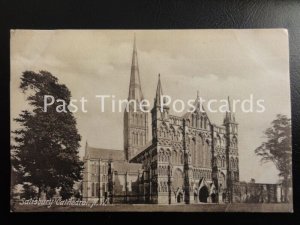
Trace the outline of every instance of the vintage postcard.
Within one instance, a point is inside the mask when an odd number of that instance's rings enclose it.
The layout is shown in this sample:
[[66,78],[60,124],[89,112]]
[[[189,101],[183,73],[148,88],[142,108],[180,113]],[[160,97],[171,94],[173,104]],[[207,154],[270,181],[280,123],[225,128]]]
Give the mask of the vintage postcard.
[[284,29],[213,30],[11,30],[11,201],[11,212],[74,211],[78,212],[99,211],[233,212],[293,212],[291,118],[288,32]]

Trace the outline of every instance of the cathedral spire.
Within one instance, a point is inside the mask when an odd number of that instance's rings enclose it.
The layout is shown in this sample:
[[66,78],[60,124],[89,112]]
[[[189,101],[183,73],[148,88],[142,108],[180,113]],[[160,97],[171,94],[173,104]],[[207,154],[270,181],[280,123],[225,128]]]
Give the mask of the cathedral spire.
[[193,109],[191,107],[191,110],[194,110],[191,112],[204,112],[204,109],[201,103],[200,99],[199,90],[197,90],[197,93],[196,98],[193,105],[194,106]]
[[197,90],[197,96],[194,104],[195,108],[195,111],[200,112],[201,111],[201,107],[202,107],[200,103],[199,90]]
[[158,82],[156,92],[154,104],[154,106],[161,106],[161,97],[163,94],[163,92],[160,78],[160,74],[158,74]]
[[234,114],[232,110],[230,99],[229,95],[228,97],[228,101],[227,99],[228,103],[228,111],[226,113],[224,120],[224,122],[235,122],[235,118]]
[[136,39],[134,34],[133,48],[131,69],[129,89],[128,100],[130,103],[135,102],[135,106],[130,104],[129,105],[128,109],[124,111],[124,119],[123,117],[124,125],[123,130],[124,140],[123,138],[124,143],[124,147],[125,159],[128,161],[134,157],[140,150],[144,146],[148,143],[148,111],[147,113],[146,108],[143,104],[143,111],[141,105],[142,100],[144,100],[141,85],[140,77],[139,72],[137,52]]
[[128,100],[136,100],[139,102],[143,100],[143,95],[141,87],[141,83],[139,74],[138,59],[137,55],[136,38],[134,34],[133,52],[132,57],[131,72],[129,89],[129,93]]
[[229,111],[231,114],[231,105],[229,95],[228,97],[228,105]]

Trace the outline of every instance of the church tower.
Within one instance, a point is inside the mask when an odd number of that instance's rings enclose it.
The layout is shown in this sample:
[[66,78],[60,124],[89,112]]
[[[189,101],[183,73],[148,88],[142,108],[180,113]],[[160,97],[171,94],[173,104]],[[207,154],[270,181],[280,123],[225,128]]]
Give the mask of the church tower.
[[137,53],[136,40],[134,36],[133,52],[132,57],[131,71],[129,88],[128,101],[127,107],[124,113],[124,132],[123,130],[124,138],[124,144],[125,158],[128,162],[134,155],[136,155],[139,150],[140,149],[147,144],[148,140],[148,113],[143,111],[148,110],[145,108],[141,108],[140,105],[144,99],[142,91],[140,78],[139,71]]
[[168,123],[169,117],[168,119],[169,113],[169,107],[165,105],[162,104],[165,103],[165,99],[163,97],[163,92],[160,77],[160,73],[158,76],[158,82],[155,96],[154,103],[153,107],[151,111],[152,117],[152,142],[155,143],[157,142],[158,138],[159,138],[157,133],[163,124]]
[[236,122],[234,113],[232,108],[231,105],[229,97],[228,98],[228,110],[226,113],[224,120],[224,125],[226,129],[226,154],[227,176],[227,184],[228,198],[229,202],[234,202],[234,197],[235,193],[234,186],[235,183],[239,182],[239,165],[238,144],[238,123]]

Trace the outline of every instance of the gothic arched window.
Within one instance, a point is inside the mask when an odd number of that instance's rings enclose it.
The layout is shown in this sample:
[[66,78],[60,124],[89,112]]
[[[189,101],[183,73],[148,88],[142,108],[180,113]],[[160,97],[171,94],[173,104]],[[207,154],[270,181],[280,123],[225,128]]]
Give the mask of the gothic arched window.
[[220,157],[218,155],[217,160],[217,166],[220,167],[222,166],[222,162]]
[[233,147],[236,148],[237,148],[237,138],[235,137],[233,137],[232,142]]
[[184,164],[184,153],[181,152],[181,164]]
[[137,137],[136,138],[136,133],[134,131],[133,138],[134,136],[133,140],[133,144],[136,145]]
[[145,134],[141,133],[140,138],[141,142],[140,140],[140,145],[144,145],[144,135]]
[[208,128],[207,127],[207,120],[208,119],[204,118],[204,129]]
[[224,169],[225,165],[225,157],[223,155],[222,160],[222,166]]
[[132,144],[135,144],[135,132],[132,132]]
[[234,167],[234,159],[232,157],[230,160],[230,168],[233,169]]
[[134,121],[133,119],[135,126],[137,123],[137,114],[132,115],[134,116]]
[[174,140],[175,136],[175,130],[173,126],[171,126],[170,131],[171,139]]
[[161,160],[159,160],[163,162],[164,160],[164,154],[162,150],[161,155]]
[[96,183],[96,196],[98,197],[100,193],[100,187],[99,183]]
[[92,183],[92,196],[95,196],[95,183]]
[[182,128],[179,128],[178,132],[178,136],[179,140],[180,140],[182,136],[183,130]]
[[136,114],[136,121],[135,125],[139,126],[137,125],[139,125],[139,120],[140,122],[139,118],[139,114]]
[[170,149],[167,149],[167,161],[169,162],[171,159],[171,153]]
[[222,142],[220,137],[219,135],[217,139],[218,141],[218,146],[221,146],[222,144]]
[[176,157],[177,153],[178,152],[174,151],[171,153],[172,163],[176,163],[176,159],[177,155]]
[[195,127],[196,125],[196,119],[194,114],[192,114],[192,127]]
[[140,118],[140,125],[143,126],[143,115],[141,113]]

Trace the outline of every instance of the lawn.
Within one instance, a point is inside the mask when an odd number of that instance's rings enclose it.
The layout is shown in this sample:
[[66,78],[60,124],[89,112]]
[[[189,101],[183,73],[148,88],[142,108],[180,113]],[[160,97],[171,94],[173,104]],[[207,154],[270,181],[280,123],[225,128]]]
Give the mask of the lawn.
[[27,205],[20,205],[17,203],[11,211],[14,212],[293,212],[293,208],[291,204],[273,203],[275,204],[246,204],[242,203],[238,204],[193,204],[187,205],[183,204],[173,205],[163,205],[141,204],[103,205],[92,206],[61,206],[53,205],[50,207],[45,206]]

